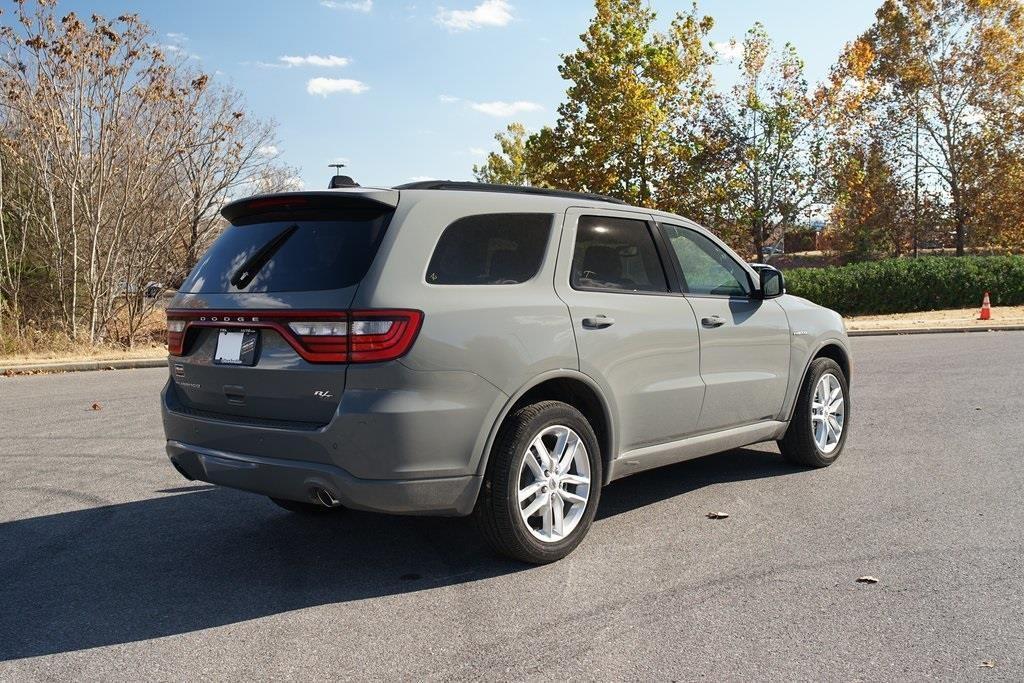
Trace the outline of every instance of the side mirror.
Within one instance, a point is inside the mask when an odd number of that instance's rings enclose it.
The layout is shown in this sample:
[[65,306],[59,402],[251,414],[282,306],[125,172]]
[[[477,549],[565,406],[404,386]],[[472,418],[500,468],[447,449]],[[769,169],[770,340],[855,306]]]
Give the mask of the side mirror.
[[779,297],[785,293],[785,287],[784,278],[782,272],[772,267],[764,267],[759,268],[760,284],[759,290],[762,299],[769,299]]

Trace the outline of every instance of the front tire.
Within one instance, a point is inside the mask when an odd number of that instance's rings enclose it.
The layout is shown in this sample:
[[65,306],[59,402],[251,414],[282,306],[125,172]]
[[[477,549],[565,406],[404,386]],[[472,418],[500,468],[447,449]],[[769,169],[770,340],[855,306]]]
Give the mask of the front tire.
[[508,418],[500,429],[492,451],[474,517],[483,537],[494,550],[511,558],[534,564],[545,564],[561,559],[574,550],[584,538],[592,523],[598,504],[603,474],[600,449],[592,427],[583,415],[570,405],[556,401],[545,401],[520,408]]
[[849,431],[850,406],[848,381],[840,366],[831,358],[817,358],[811,363],[798,396],[796,409],[786,433],[778,443],[781,454],[791,463],[812,467],[825,467],[832,464],[839,456],[845,444]]

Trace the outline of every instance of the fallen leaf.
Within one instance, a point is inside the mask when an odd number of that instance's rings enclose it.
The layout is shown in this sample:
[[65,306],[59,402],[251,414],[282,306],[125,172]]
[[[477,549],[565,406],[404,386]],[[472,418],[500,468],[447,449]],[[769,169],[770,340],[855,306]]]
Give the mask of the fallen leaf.
[[979,669],[980,668],[993,668],[995,667],[995,663],[994,661],[986,660],[978,664]]
[[712,519],[724,519],[730,516],[727,512],[716,511],[714,512],[708,512],[706,515],[707,518]]
[[94,402],[91,407],[91,410],[96,411],[102,410],[102,406],[98,402]]
[[878,578],[868,575],[862,576],[856,579],[856,581],[862,583],[875,584],[879,582]]

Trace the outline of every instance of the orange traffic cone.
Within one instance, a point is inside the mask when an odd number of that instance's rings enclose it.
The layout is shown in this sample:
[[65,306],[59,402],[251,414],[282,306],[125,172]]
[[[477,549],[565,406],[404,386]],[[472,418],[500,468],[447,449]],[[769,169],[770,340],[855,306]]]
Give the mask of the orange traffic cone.
[[983,299],[982,306],[980,313],[979,320],[991,320],[991,309],[989,293],[985,292]]

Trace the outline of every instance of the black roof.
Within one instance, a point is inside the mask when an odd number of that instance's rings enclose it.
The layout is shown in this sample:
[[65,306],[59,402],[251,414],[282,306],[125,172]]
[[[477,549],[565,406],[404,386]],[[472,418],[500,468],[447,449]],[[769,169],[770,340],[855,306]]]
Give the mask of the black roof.
[[617,198],[599,194],[538,187],[443,180],[429,180],[408,183],[394,186],[395,190],[452,190],[486,192],[511,193],[582,199],[620,204],[627,203]]

